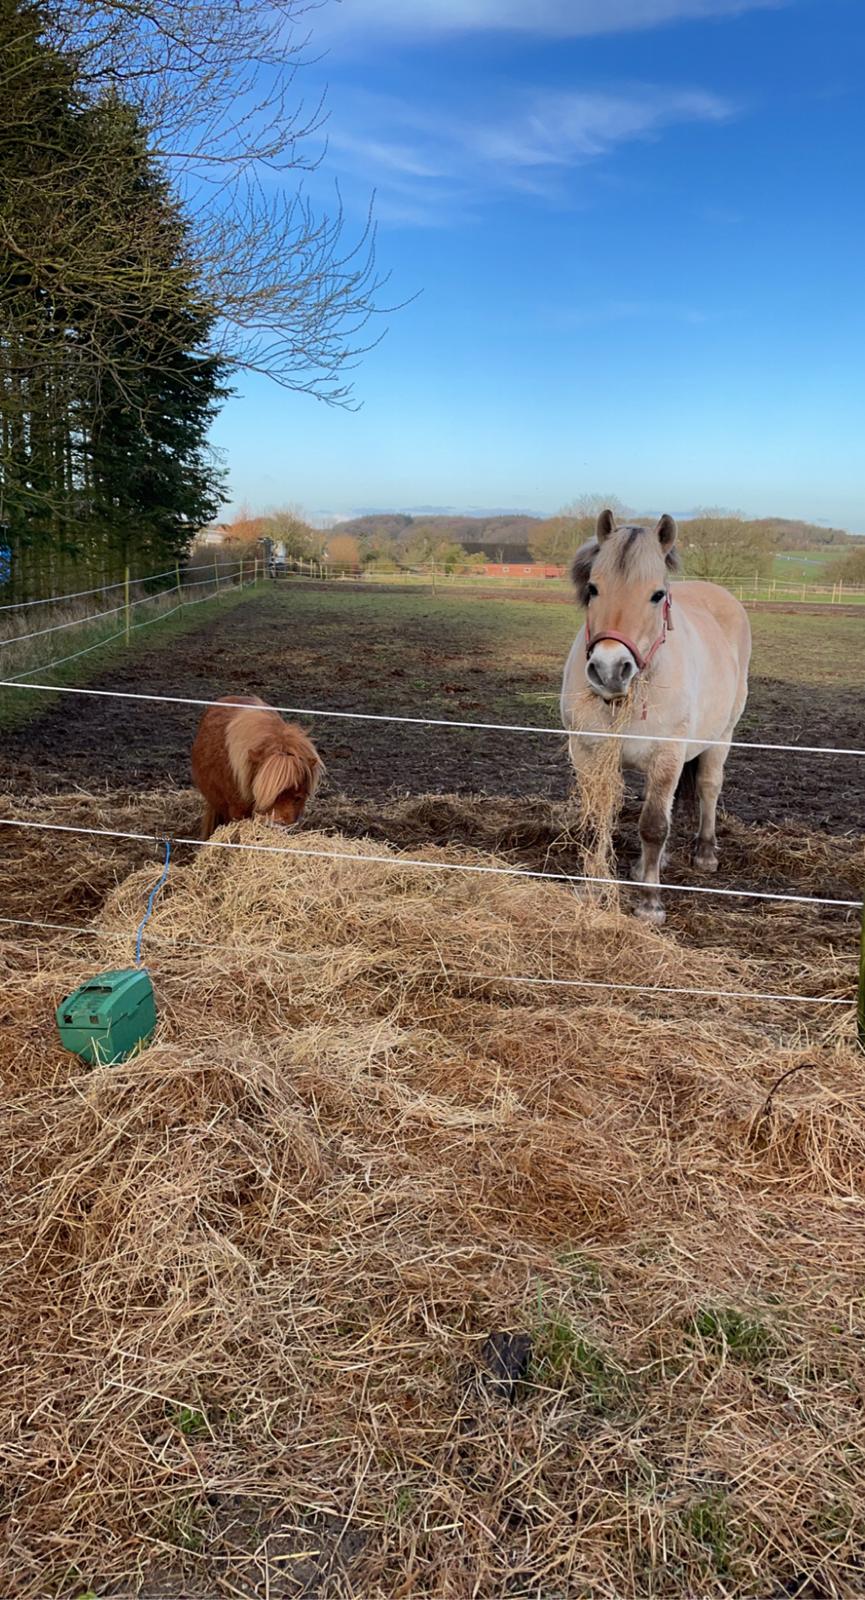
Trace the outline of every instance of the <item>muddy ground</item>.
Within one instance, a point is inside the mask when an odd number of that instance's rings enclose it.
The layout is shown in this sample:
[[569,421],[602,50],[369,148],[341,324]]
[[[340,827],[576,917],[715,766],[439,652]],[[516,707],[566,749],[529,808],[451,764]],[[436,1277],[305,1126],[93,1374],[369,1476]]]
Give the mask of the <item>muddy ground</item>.
[[[296,619],[290,591],[268,593],[173,641],[169,649],[144,651],[89,680],[90,687],[150,694],[176,694],[205,699],[226,691],[252,691],[276,704],[555,726],[555,700],[561,663],[561,649],[547,644],[534,653],[472,636],[469,602],[452,610],[417,596],[398,618],[399,636],[370,626],[370,612],[346,601],[318,616],[307,595]],[[328,767],[330,791],[365,801],[408,793],[445,793],[562,799],[568,791],[569,773],[563,742],[554,737],[431,728],[401,724],[308,719]],[[185,787],[189,782],[189,749],[200,712],[195,706],[163,705],[68,694],[1,739],[0,786],[10,792]],[[740,821],[790,822],[821,831],[861,833],[863,826],[863,764],[855,758],[733,752],[723,803]],[[769,742],[861,746],[865,740],[862,691],[837,684],[795,684],[754,674],[742,736]],[[501,610],[526,615],[522,605]]]

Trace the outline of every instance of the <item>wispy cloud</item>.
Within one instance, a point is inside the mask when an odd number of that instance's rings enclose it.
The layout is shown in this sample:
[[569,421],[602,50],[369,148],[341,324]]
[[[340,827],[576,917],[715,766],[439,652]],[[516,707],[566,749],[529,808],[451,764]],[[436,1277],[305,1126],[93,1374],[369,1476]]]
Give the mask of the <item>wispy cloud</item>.
[[690,304],[652,299],[636,300],[612,300],[576,309],[571,307],[558,309],[541,316],[545,325],[561,332],[625,322],[649,321],[655,324],[666,322],[696,327],[705,325],[716,318],[717,312],[708,312]]
[[656,138],[675,125],[723,122],[736,113],[732,103],[704,90],[641,85],[616,91],[526,92],[500,110],[492,109],[471,118],[438,105],[434,113],[397,98],[365,94],[343,102],[329,141],[336,164],[379,191],[381,218],[429,225],[452,222],[456,211],[474,210],[508,193],[525,193],[555,203],[569,200],[569,174],[631,142]]
[[368,29],[385,29],[392,35],[424,37],[485,31],[529,33],[549,37],[578,37],[648,29],[683,21],[731,17],[756,9],[778,9],[790,0],[339,0],[338,6],[328,9],[316,23],[316,33],[323,30],[331,36]]

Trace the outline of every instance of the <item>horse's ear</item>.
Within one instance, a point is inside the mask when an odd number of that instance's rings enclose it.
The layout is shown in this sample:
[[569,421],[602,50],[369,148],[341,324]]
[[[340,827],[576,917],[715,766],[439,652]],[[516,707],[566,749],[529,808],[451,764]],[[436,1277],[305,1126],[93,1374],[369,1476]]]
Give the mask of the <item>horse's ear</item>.
[[596,537],[598,545],[602,544],[613,532],[615,528],[615,518],[613,512],[609,509],[604,509],[600,514],[597,521],[596,532]]
[[671,551],[676,542],[677,534],[677,525],[673,517],[668,514],[664,514],[657,523],[656,533],[662,549],[665,553]]

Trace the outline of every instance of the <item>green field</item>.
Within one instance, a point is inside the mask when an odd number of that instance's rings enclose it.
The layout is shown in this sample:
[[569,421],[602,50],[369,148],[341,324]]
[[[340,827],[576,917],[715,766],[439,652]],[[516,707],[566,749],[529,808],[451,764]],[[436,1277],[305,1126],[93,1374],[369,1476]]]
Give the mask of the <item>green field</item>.
[[[847,549],[828,555],[805,552],[779,553],[773,560],[771,571],[761,576],[746,570],[747,562],[741,563],[743,570],[722,580],[741,598],[765,601],[823,603],[865,603],[865,584],[841,585],[832,574],[842,556],[849,554]],[[429,589],[436,594],[462,593],[520,593],[554,595],[568,600],[572,592],[569,579],[527,577],[511,574],[496,576],[459,572],[435,572],[423,571],[368,572],[363,579],[365,585],[401,590]],[[301,576],[287,575],[282,581],[302,588],[309,580]],[[334,576],[330,581],[339,588],[358,581],[354,578]]]
[[779,551],[773,559],[772,576],[790,582],[802,582],[819,584],[836,581],[837,566],[850,555],[852,547],[839,545],[816,547],[803,550]]

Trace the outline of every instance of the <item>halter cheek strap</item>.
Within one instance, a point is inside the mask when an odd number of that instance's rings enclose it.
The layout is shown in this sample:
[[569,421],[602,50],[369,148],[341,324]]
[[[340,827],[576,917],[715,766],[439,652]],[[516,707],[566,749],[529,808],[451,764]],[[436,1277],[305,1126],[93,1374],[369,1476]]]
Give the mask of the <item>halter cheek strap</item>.
[[673,629],[671,606],[671,595],[669,589],[665,596],[662,617],[662,629],[647,653],[643,654],[632,640],[617,631],[609,630],[592,636],[587,618],[586,627],[586,658],[589,659],[595,646],[602,641],[609,640],[623,644],[631,654],[637,666],[638,673],[643,673],[665,641],[667,633]]

